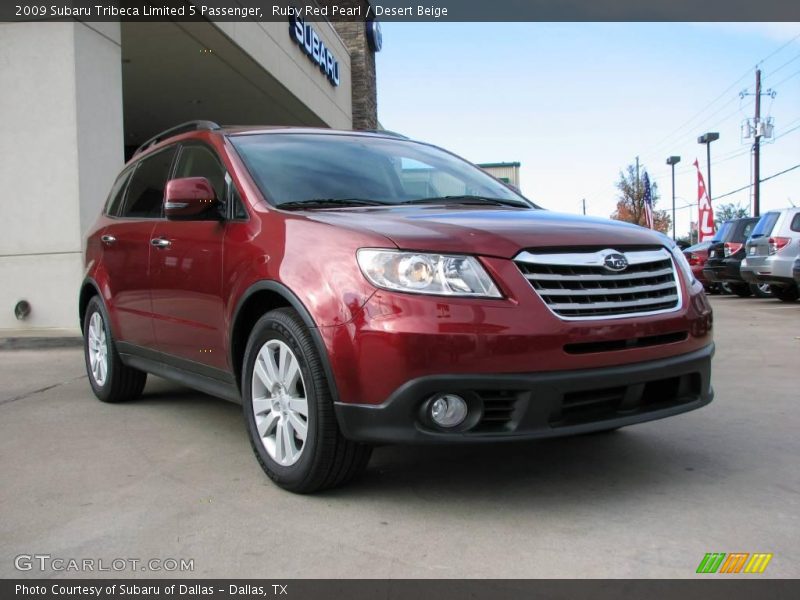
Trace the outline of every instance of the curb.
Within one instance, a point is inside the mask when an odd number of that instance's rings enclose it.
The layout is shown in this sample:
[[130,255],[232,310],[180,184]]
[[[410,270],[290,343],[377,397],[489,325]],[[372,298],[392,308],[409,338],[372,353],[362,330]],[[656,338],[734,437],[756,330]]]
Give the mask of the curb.
[[66,348],[74,348],[81,347],[83,343],[83,338],[76,336],[65,336],[61,337],[14,337],[0,338],[0,350],[18,350],[41,349]]

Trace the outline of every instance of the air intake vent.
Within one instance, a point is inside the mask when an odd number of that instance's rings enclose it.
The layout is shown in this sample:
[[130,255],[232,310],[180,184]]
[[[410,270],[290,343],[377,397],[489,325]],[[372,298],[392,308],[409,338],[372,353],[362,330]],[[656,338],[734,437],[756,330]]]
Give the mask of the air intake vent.
[[663,248],[649,250],[621,251],[609,249],[595,252],[549,253],[522,252],[514,260],[520,270],[551,311],[563,319],[602,319],[662,313],[677,310],[681,304],[681,294],[678,276],[670,253]]

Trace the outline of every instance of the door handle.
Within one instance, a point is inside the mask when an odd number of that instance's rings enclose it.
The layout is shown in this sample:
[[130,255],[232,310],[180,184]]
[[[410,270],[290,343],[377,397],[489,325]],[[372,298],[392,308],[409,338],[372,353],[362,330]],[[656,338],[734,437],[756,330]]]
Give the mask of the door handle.
[[110,245],[116,242],[116,238],[113,235],[105,234],[100,237],[101,241],[105,244]]
[[157,248],[163,249],[171,247],[171,241],[163,238],[152,238],[151,241],[151,245]]

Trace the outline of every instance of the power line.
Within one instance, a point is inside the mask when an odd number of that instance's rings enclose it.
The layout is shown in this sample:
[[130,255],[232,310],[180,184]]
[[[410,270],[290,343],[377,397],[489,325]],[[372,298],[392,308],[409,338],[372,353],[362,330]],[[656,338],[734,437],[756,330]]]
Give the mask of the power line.
[[800,70],[799,70],[790,75],[777,83],[773,84],[772,85],[776,87],[797,76],[800,75]]
[[[750,68],[744,74],[731,84],[720,94],[689,119],[655,144],[651,149],[640,155],[648,158],[655,154],[657,148],[660,151],[667,141],[673,142],[676,135],[683,135],[683,130],[691,124],[697,125],[694,121],[725,96],[743,80],[747,78],[752,73]],[[778,54],[797,40],[800,39],[800,32],[772,52],[757,62],[756,66],[762,65],[771,58]],[[731,104],[735,98],[730,101],[717,108],[718,109],[709,115],[705,116],[703,120],[709,119],[717,114],[725,107]],[[775,71],[776,72],[785,67],[800,56],[799,55],[779,66]]]
[[757,66],[763,65],[764,62],[780,52],[795,41],[800,39],[800,33],[789,40],[777,49],[771,53],[766,57],[760,60],[756,65]]
[[769,79],[770,77],[774,77],[774,75],[793,62],[800,59],[800,53],[799,53],[775,69],[771,70],[770,73],[764,76],[765,81]]
[[[765,182],[787,173],[796,169],[800,168],[800,164],[796,165],[767,177],[760,179],[761,183]],[[723,198],[751,188],[755,184],[751,183],[750,184],[724,194],[715,196],[714,199],[715,201]]]

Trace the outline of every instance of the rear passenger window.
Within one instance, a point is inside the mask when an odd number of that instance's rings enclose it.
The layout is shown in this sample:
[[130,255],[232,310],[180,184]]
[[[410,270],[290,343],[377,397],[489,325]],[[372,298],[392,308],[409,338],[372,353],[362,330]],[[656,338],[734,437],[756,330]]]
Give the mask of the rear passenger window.
[[794,217],[792,221],[790,226],[791,230],[796,232],[800,232],[800,213],[797,213]]
[[142,160],[131,179],[126,197],[125,208],[121,216],[132,218],[157,218],[161,216],[164,192],[165,186],[176,151],[174,146]]
[[122,173],[115,182],[109,195],[106,207],[106,214],[113,216],[117,215],[123,201],[127,184],[133,169],[129,169]]
[[751,234],[752,237],[761,237],[770,235],[774,226],[781,214],[777,212],[768,212],[761,216]]
[[743,233],[743,239],[746,240],[749,238],[755,225],[755,222],[750,222],[745,225],[745,227]]

